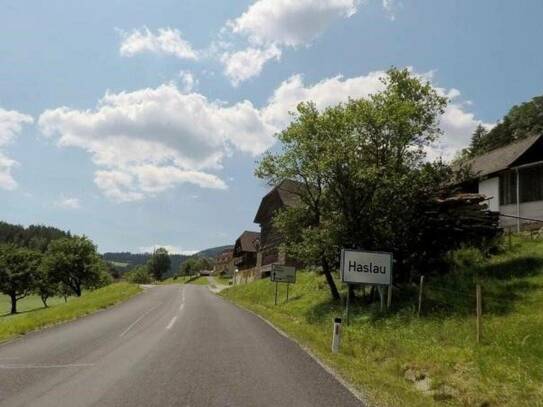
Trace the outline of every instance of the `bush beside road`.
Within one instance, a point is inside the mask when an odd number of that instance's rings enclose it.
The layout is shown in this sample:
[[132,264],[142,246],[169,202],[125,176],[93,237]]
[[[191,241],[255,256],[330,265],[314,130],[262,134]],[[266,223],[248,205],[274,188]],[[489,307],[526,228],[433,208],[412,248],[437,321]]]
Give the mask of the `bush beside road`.
[[0,296],[0,303],[2,307],[0,321],[0,342],[4,341],[40,328],[75,319],[126,300],[142,291],[138,285],[122,282],[109,285],[94,291],[84,292],[82,296],[69,298],[66,304],[62,298],[56,298],[50,301],[50,308],[39,308],[40,300],[36,295],[21,300],[21,312],[14,315],[4,315],[9,312],[9,300],[4,296]]
[[475,339],[475,304],[471,294],[463,290],[462,284],[474,283],[468,266],[441,280],[432,280],[426,290],[422,317],[417,317],[417,288],[413,287],[396,294],[392,311],[387,315],[379,314],[378,304],[369,306],[361,298],[353,305],[350,326],[343,325],[341,352],[333,355],[330,350],[333,317],[343,316],[344,306],[331,301],[325,279],[310,272],[298,272],[298,283],[290,286],[289,303],[285,302],[286,286],[280,283],[278,305],[274,307],[274,286],[268,279],[233,287],[220,292],[224,297],[263,316],[309,349],[366,395],[373,405],[439,406],[446,405],[530,406],[543,404],[543,341],[540,335],[543,327],[543,242],[516,238],[513,249],[493,257],[478,268],[483,289],[483,308],[482,343],[478,345]]

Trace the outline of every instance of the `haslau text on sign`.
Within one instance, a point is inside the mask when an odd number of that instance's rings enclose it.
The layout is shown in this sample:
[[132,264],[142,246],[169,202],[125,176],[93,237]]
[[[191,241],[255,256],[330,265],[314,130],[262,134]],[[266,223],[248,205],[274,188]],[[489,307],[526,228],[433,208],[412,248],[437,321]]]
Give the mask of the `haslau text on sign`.
[[374,284],[381,285],[389,285],[392,281],[392,264],[393,258],[392,253],[351,250],[343,249],[341,253],[341,271],[342,281],[346,283]]

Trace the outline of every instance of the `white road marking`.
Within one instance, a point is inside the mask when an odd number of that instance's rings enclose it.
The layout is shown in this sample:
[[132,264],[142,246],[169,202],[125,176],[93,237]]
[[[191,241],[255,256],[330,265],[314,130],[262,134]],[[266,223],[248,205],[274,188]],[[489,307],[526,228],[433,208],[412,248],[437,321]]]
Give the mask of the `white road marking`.
[[177,316],[174,316],[169,323],[166,328],[167,330],[171,329],[175,322],[176,322],[177,318]]
[[13,365],[7,364],[0,364],[0,369],[41,369],[58,368],[81,367],[87,367],[94,366],[94,364],[88,363],[81,363],[79,364],[61,364],[43,365],[25,364],[19,365],[11,364]]
[[182,302],[179,307],[179,311],[183,311],[182,310],[184,306],[184,305]]
[[127,327],[120,335],[120,337],[122,337],[127,333],[128,333],[130,329],[146,316],[148,314],[153,310],[159,306],[160,304],[151,308],[145,312],[138,318]]

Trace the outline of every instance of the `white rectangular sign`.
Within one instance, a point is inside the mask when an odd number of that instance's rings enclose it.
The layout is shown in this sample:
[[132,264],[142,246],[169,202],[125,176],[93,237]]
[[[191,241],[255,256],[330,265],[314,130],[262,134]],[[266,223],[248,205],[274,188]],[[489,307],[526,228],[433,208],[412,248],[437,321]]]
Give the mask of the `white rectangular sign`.
[[276,264],[272,264],[272,268],[271,270],[270,277],[271,281],[275,282],[294,283],[296,282],[296,271],[294,267]]
[[393,258],[392,253],[382,252],[363,251],[343,249],[341,253],[341,277],[343,282],[350,283],[388,285],[392,283],[392,264]]

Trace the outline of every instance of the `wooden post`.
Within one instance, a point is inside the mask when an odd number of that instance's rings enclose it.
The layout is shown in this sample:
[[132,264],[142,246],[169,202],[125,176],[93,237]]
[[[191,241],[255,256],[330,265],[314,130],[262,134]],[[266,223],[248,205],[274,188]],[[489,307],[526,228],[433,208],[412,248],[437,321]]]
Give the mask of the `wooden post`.
[[275,305],[277,305],[277,301],[278,287],[278,283],[276,280],[275,289]]
[[287,283],[286,297],[286,301],[288,302],[289,294],[289,283]]
[[421,275],[420,280],[419,292],[418,309],[418,315],[420,318],[422,303],[423,287],[424,279],[424,275]]
[[382,285],[380,285],[379,284],[378,289],[380,300],[380,312],[384,312],[384,290]]
[[477,341],[478,345],[480,343],[482,326],[481,322],[482,310],[482,299],[481,288],[480,284],[476,284],[476,309],[477,317],[476,321],[477,337]]
[[351,286],[348,284],[346,303],[346,324],[349,325],[350,319],[350,298]]
[[389,310],[391,306],[392,292],[392,284],[390,284],[388,285],[387,300],[387,310]]

